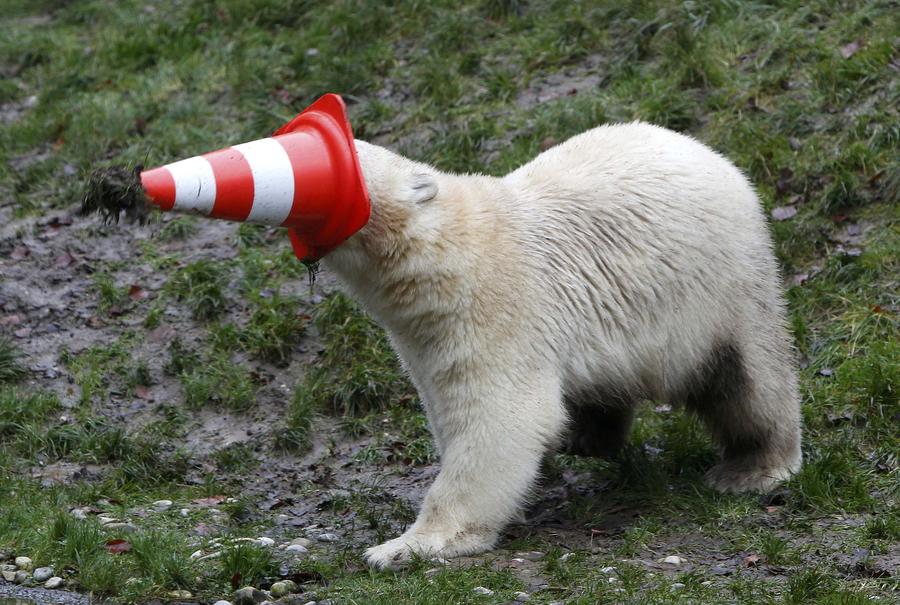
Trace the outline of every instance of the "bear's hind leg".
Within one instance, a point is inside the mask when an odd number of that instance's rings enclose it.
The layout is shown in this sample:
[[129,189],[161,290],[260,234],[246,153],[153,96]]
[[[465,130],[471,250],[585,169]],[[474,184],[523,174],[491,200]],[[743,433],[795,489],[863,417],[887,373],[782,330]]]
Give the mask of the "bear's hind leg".
[[795,371],[788,355],[730,344],[717,347],[686,398],[686,406],[704,420],[722,451],[723,461],[706,474],[711,487],[724,492],[765,491],[797,472],[801,464],[801,439],[799,398]]

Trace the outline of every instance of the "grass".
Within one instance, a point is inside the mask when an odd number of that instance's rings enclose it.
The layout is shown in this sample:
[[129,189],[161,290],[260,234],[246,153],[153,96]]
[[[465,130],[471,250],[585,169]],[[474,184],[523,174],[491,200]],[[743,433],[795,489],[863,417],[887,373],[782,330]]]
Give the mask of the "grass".
[[[729,157],[754,181],[767,212],[787,205],[798,211],[791,219],[770,221],[787,287],[791,324],[801,362],[806,464],[768,512],[755,497],[720,496],[704,488],[702,476],[717,454],[696,420],[649,404],[641,409],[627,451],[611,462],[556,456],[545,469],[551,485],[563,485],[574,474],[601,491],[567,495],[559,513],[573,533],[601,530],[598,553],[580,547],[567,559],[558,539],[536,532],[512,541],[548,554],[538,568],[550,585],[530,603],[864,603],[872,595],[890,601],[896,580],[852,573],[842,561],[863,548],[874,557],[897,551],[900,435],[898,300],[900,229],[895,7],[885,0],[758,3],[629,0],[618,4],[489,0],[381,3],[238,0],[204,3],[10,1],[0,22],[0,195],[23,221],[77,207],[81,183],[94,169],[116,164],[153,166],[262,136],[327,90],[345,94],[355,134],[448,170],[502,175],[556,142],[601,123],[643,119],[687,132]],[[236,573],[245,582],[270,582],[283,562],[258,546],[238,542],[221,557],[197,562],[189,554],[209,545],[192,532],[200,524],[219,537],[252,536],[277,516],[241,491],[249,475],[265,471],[266,460],[300,460],[329,422],[341,425],[340,439],[316,445],[329,452],[353,442],[352,463],[381,476],[409,472],[436,460],[424,417],[383,332],[348,299],[336,294],[312,304],[301,283],[306,274],[278,230],[242,224],[234,233],[232,258],[210,258],[199,244],[204,223],[191,216],[149,225],[152,236],[134,247],[134,258],[94,265],[86,291],[106,327],[90,346],[59,353],[60,366],[73,379],[70,391],[45,391],[18,341],[0,337],[0,549],[32,554],[36,563],[70,569],[75,585],[124,603],[144,603],[181,588],[211,602],[228,594]],[[438,568],[423,560],[401,575],[363,570],[359,548],[347,546],[290,568],[318,597],[346,603],[506,603],[527,586],[515,572],[478,560],[471,568]],[[259,440],[198,453],[183,449],[190,419],[202,408],[225,410],[242,418],[284,409]],[[412,518],[408,504],[375,482],[329,504],[336,519],[350,518],[374,539],[390,538]],[[699,562],[691,571],[661,573],[640,563],[678,548],[688,558],[759,555],[759,565],[720,578]],[[73,507],[95,507],[133,520],[132,551],[114,556],[103,546],[117,536],[94,518],[72,519]],[[193,507],[189,514],[131,515],[163,497],[179,501],[234,495],[218,515]],[[54,464],[91,465],[94,476],[44,488],[26,470]],[[129,298],[131,260],[151,266],[161,282],[147,305]],[[140,426],[113,417],[146,390],[154,393],[152,421]],[[176,319],[192,329],[167,337],[168,355],[147,355],[147,340]],[[313,495],[329,488],[327,475],[291,488],[292,493]],[[637,513],[613,532],[608,525],[621,509]],[[283,388],[271,378],[288,369],[293,375]],[[84,230],[86,245],[97,245],[97,233]],[[285,408],[265,407],[275,392]],[[615,583],[599,569],[616,566]]]

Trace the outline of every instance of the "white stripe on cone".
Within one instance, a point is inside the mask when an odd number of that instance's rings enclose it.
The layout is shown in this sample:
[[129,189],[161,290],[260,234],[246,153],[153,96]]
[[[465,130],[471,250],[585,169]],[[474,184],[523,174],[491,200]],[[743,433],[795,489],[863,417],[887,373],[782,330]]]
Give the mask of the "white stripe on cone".
[[173,209],[198,211],[206,215],[212,210],[216,196],[216,183],[212,169],[206,158],[196,156],[166,165],[172,175],[175,183],[176,195]]
[[288,216],[293,204],[294,192],[294,175],[290,159],[284,147],[271,137],[234,146],[244,157],[250,167],[254,182],[254,197],[251,210],[246,220],[250,222],[271,225],[281,225]]

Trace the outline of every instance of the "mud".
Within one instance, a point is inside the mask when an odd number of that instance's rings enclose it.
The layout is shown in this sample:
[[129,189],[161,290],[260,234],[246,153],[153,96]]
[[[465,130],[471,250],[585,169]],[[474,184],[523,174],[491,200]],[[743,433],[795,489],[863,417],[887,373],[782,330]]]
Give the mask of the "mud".
[[119,166],[113,166],[96,170],[91,173],[85,187],[80,213],[85,216],[98,212],[106,223],[118,222],[123,214],[127,222],[145,224],[148,219],[149,211],[140,177],[141,167],[137,166],[132,169]]

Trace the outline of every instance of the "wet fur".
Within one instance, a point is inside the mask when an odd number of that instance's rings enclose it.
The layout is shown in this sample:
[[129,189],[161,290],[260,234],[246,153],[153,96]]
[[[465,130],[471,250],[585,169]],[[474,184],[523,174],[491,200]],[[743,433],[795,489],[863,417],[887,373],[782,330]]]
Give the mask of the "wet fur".
[[708,473],[711,484],[724,491],[768,489],[800,466],[800,419],[796,375],[771,242],[757,197],[741,173],[728,161],[692,139],[649,125],[639,123],[596,128],[561,144],[503,178],[447,174],[359,141],[360,162],[372,197],[373,213],[368,225],[324,259],[354,297],[384,326],[421,396],[443,465],[414,525],[403,536],[367,551],[368,562],[377,567],[401,566],[412,554],[458,556],[489,549],[533,486],[543,453],[564,443],[572,450],[592,455],[608,454],[623,444],[636,402],[649,398],[684,405],[704,419],[723,454],[723,462]]

